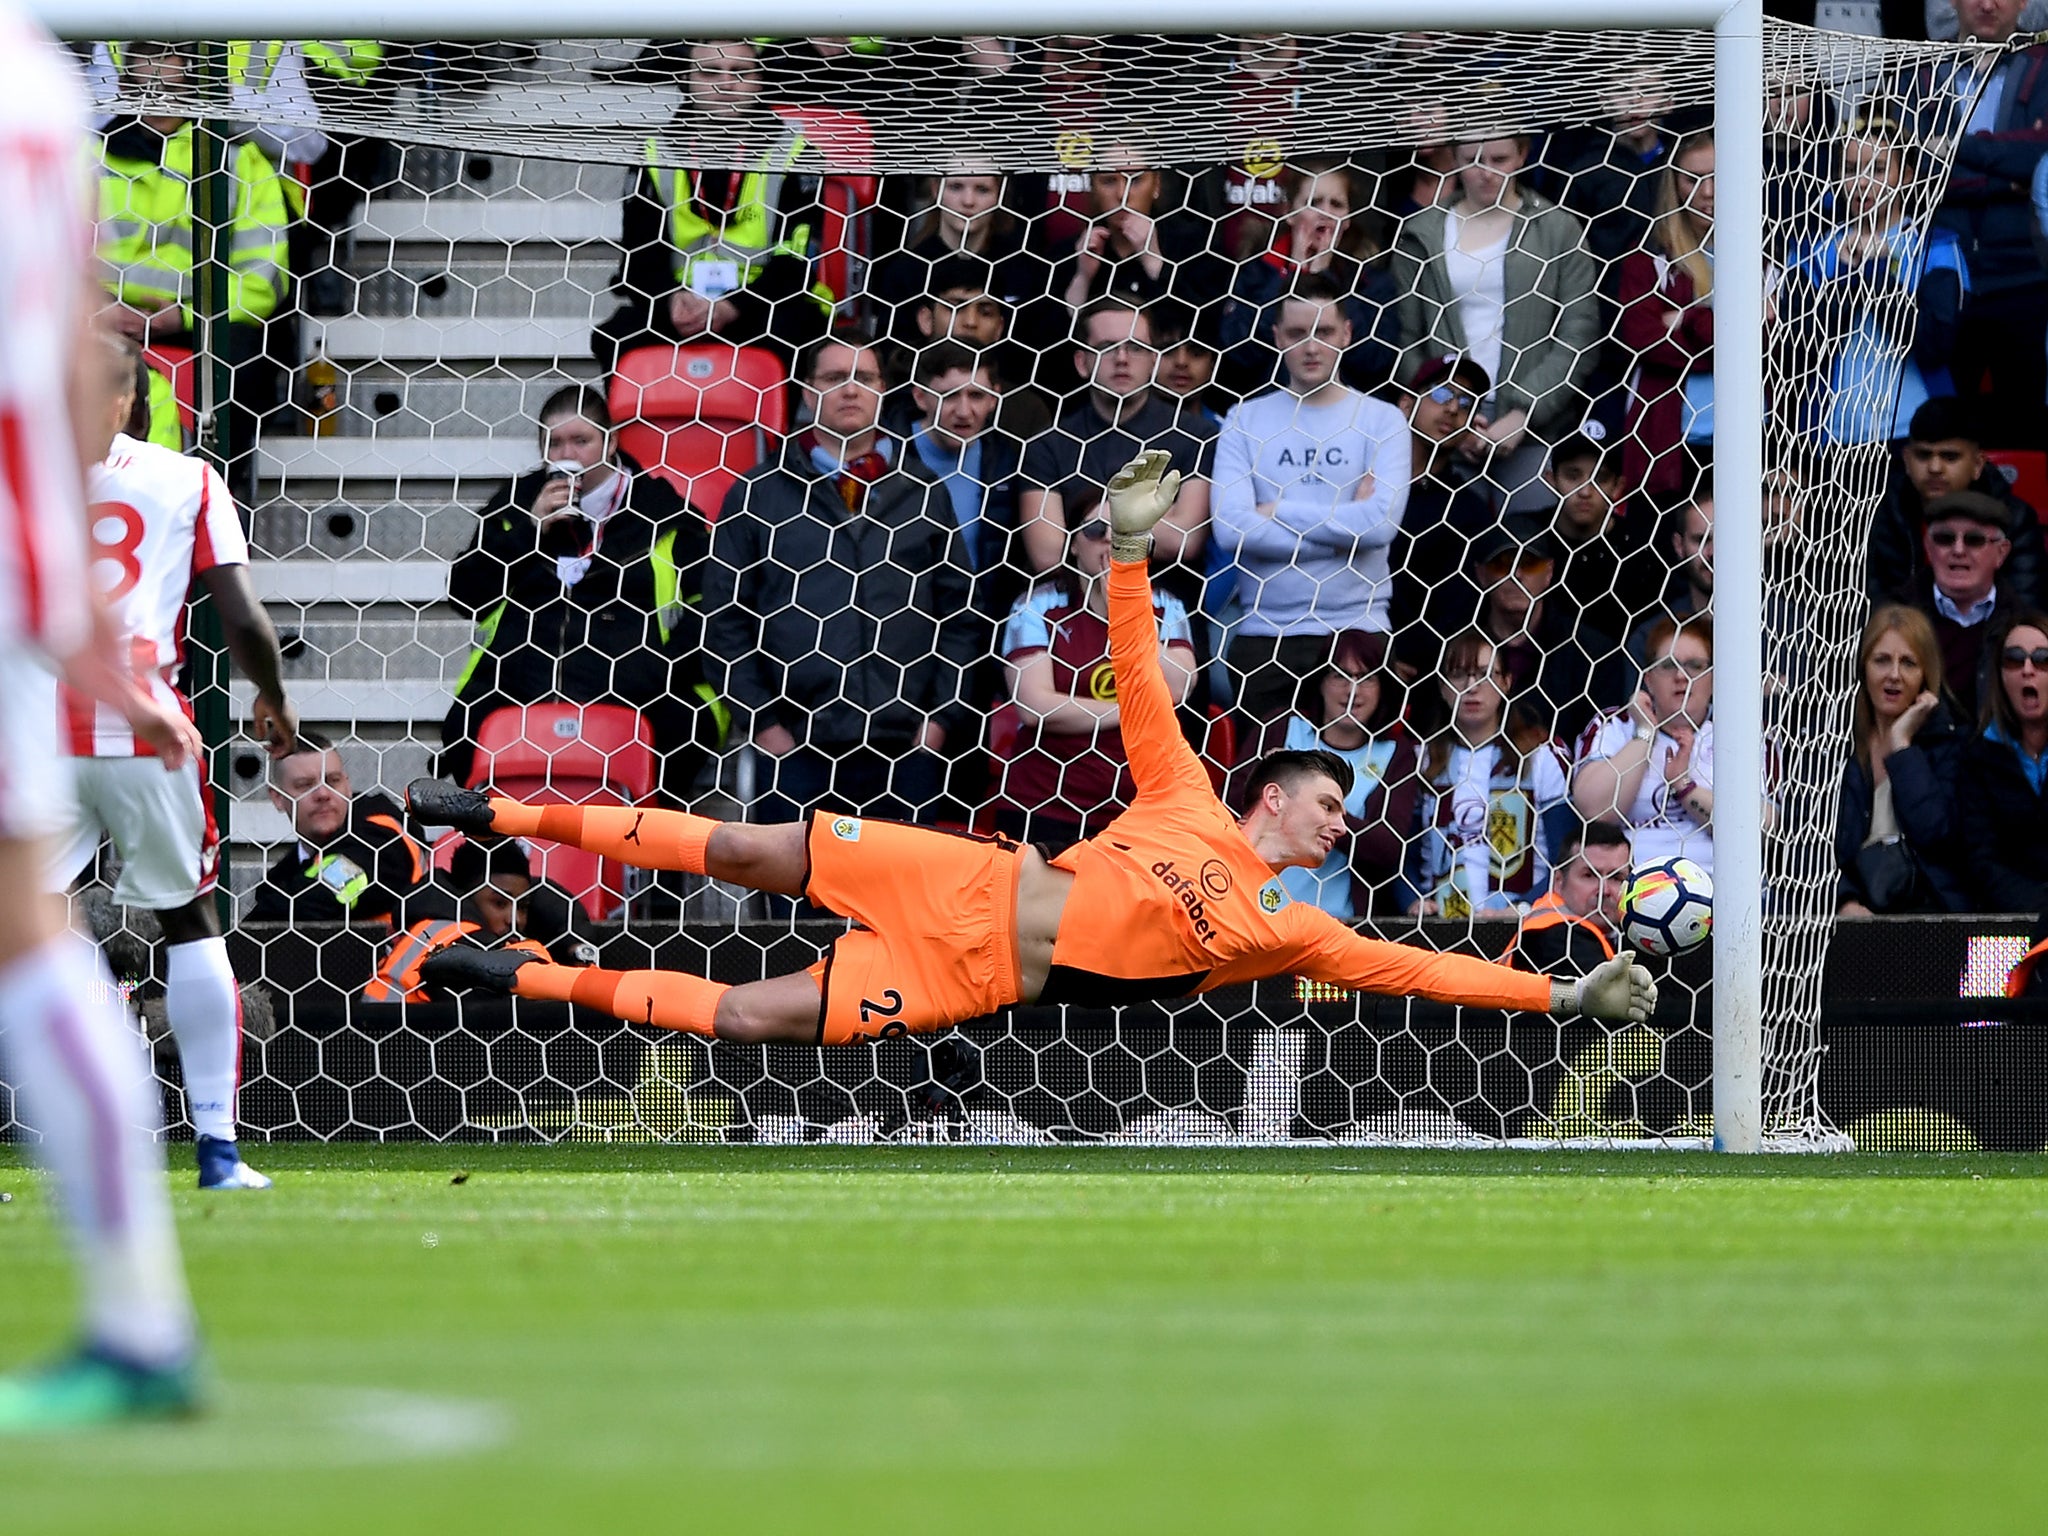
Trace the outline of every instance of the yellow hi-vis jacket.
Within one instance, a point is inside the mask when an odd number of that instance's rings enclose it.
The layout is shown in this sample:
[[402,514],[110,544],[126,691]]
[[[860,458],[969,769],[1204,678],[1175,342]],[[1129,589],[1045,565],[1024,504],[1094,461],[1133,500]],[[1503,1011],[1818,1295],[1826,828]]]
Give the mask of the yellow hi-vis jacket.
[[[649,136],[645,148],[648,171],[667,215],[667,229],[676,285],[715,297],[751,285],[771,257],[779,253],[806,260],[813,231],[808,224],[796,224],[777,239],[776,226],[785,180],[805,151],[806,139],[793,129],[760,157],[754,168],[743,176],[733,206],[715,223],[698,213],[689,191],[691,173],[657,164],[659,141]],[[731,264],[726,282],[703,283],[699,264]]]
[[[193,126],[188,122],[167,137],[161,164],[120,156],[102,140],[99,188],[99,257],[104,285],[116,298],[150,309],[169,299],[181,306],[187,330],[193,325],[194,191]],[[245,142],[229,146],[234,193],[229,227],[222,232],[230,270],[226,319],[231,323],[260,324],[277,312],[288,283],[286,241],[290,212],[284,179],[258,145]]]

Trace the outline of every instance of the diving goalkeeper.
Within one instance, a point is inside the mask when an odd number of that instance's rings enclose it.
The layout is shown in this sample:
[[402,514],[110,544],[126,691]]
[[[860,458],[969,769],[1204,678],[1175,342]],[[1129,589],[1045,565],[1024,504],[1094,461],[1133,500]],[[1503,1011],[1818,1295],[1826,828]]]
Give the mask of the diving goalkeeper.
[[1120,470],[1107,489],[1113,538],[1108,590],[1111,654],[1136,799],[1107,829],[1048,861],[1034,847],[819,811],[805,824],[751,826],[658,809],[524,804],[426,779],[409,787],[408,812],[418,823],[560,841],[645,868],[689,871],[813,902],[856,924],[807,970],[732,987],[675,971],[559,967],[523,951],[449,947],[424,962],[419,979],[433,992],[470,989],[577,1004],[626,1020],[732,1041],[839,1045],[947,1027],[1021,1003],[1097,1006],[1185,995],[1287,973],[1351,989],[1484,1007],[1643,1022],[1655,1005],[1650,975],[1621,956],[1576,979],[1533,975],[1479,960],[1365,938],[1315,907],[1291,900],[1277,876],[1288,867],[1319,867],[1344,829],[1350,765],[1326,752],[1277,751],[1256,765],[1243,819],[1228,815],[1181,734],[1161,668],[1147,566],[1152,529],[1173,504],[1180,482],[1162,451],[1146,451]]

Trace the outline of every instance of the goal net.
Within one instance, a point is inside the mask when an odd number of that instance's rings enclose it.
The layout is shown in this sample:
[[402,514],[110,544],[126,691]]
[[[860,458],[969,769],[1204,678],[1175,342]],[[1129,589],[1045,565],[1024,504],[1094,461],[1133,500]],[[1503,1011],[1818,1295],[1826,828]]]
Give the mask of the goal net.
[[[1098,832],[1129,799],[1102,620],[1102,483],[1137,446],[1167,446],[1189,483],[1157,553],[1163,663],[1220,793],[1237,798],[1259,753],[1286,745],[1334,750],[1354,768],[1349,839],[1284,888],[1381,937],[1575,971],[1606,953],[1620,870],[1677,854],[1712,869],[1713,38],[1705,32],[426,43],[79,43],[103,122],[100,249],[110,314],[146,343],[156,439],[225,456],[301,720],[335,751],[268,766],[245,732],[250,694],[196,629],[191,683],[224,732],[214,768],[250,1034],[242,1098],[247,1135],[1012,1140],[1687,1141],[1711,1134],[1709,965],[1703,950],[1656,962],[1665,995],[1650,1027],[1610,1028],[1348,995],[1294,977],[1163,1002],[1012,1011],[947,1034],[844,1048],[736,1048],[544,1006],[411,999],[406,966],[447,924],[740,982],[811,963],[844,921],[696,878],[647,878],[553,848],[465,849],[380,824],[408,779],[434,771],[535,796],[688,805],[725,818],[792,819],[813,806],[1058,844]],[[1768,28],[1766,627],[1766,1129],[1809,1146],[1833,1135],[1818,1092],[1820,982],[1837,899],[1834,824],[1867,583],[1865,539],[1893,440],[1921,402],[1950,391],[1938,342],[1964,274],[1932,218],[1988,52]],[[148,918],[96,903],[144,1018],[161,1021],[162,963]]]

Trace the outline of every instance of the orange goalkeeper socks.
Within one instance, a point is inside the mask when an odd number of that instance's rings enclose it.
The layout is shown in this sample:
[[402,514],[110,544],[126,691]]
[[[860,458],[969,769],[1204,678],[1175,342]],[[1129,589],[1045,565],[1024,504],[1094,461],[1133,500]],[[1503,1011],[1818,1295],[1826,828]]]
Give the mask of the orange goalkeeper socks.
[[712,1037],[718,1002],[730,987],[682,972],[658,970],[621,971],[542,964],[523,965],[515,975],[514,995],[526,999],[574,1003],[627,1021]]
[[614,806],[531,805],[492,796],[493,830],[510,836],[533,837],[564,843],[641,868],[705,873],[708,842],[719,821],[682,811]]

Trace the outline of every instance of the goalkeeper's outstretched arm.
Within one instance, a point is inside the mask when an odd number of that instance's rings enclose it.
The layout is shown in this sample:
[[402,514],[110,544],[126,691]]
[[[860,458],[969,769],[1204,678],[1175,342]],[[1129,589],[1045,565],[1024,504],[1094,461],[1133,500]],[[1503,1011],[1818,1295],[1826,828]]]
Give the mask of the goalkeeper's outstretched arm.
[[1110,641],[1122,740],[1139,796],[1186,791],[1213,803],[1215,794],[1203,766],[1183,737],[1175,712],[1175,700],[1162,671],[1158,630],[1147,569],[1152,530],[1173,506],[1182,478],[1168,469],[1169,455],[1152,449],[1137,456],[1113,477],[1109,486],[1112,562],[1107,580]]
[[1517,1011],[1545,1012],[1560,1019],[1582,1017],[1613,1022],[1646,1022],[1656,1007],[1657,991],[1649,972],[1626,955],[1610,959],[1578,979],[1529,974],[1494,962],[1367,938],[1316,909],[1295,904],[1286,909],[1304,929],[1305,948],[1291,968],[1305,976],[1351,989],[1389,996],[1414,996],[1445,1003]]

